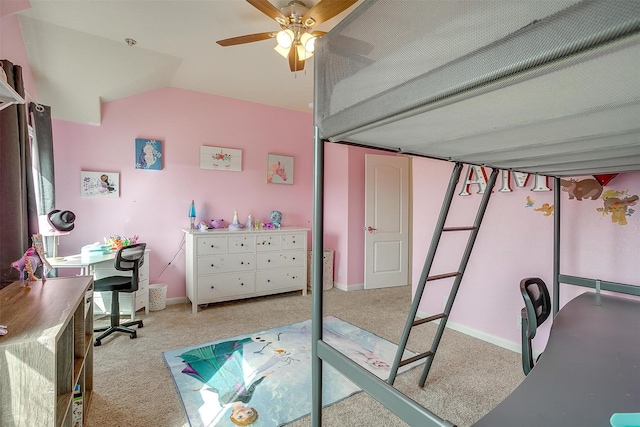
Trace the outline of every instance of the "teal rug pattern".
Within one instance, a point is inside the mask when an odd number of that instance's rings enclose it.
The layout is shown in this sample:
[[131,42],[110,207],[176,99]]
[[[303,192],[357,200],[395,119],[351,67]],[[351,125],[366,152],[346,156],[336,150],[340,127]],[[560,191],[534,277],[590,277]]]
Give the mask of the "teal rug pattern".
[[[196,346],[167,351],[162,354],[173,378],[191,426],[196,427],[249,425],[257,427],[274,427],[283,425],[311,413],[311,320]],[[332,316],[324,317],[323,337],[326,342],[383,380],[387,379],[397,349],[396,345],[373,334]],[[361,390],[326,363],[323,368],[323,405],[328,406]],[[416,363],[402,367],[401,372],[412,367]],[[406,350],[405,358],[414,354]]]

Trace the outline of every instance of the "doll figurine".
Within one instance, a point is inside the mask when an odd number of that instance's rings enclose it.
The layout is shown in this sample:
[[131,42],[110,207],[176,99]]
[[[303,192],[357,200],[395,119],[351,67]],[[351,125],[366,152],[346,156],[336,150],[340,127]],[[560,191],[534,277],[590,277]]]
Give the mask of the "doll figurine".
[[[46,280],[46,273],[53,268],[46,259],[42,241],[42,234],[34,234],[32,237],[33,246],[27,249],[22,258],[12,263],[11,266],[20,272],[20,282],[22,287],[30,287],[29,282],[38,280],[35,276],[35,272],[40,265],[43,265],[42,278],[42,283],[44,284]],[[28,280],[26,286],[24,280],[24,272],[26,269],[28,276]]]

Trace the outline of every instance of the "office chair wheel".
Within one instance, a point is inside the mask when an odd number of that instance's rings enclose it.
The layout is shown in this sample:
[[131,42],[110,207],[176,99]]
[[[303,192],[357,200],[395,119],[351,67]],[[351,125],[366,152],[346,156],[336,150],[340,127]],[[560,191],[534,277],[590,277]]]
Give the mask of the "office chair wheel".
[[137,334],[136,332],[132,332],[130,335],[130,339],[134,339],[137,338]]
[[95,346],[99,346],[101,345],[101,341],[99,340],[95,340],[94,343],[94,348]]

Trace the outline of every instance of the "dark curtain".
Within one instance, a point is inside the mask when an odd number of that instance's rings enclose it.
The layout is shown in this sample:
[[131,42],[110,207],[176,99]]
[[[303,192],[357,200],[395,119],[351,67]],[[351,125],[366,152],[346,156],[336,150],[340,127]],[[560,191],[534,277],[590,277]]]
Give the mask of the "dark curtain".
[[[0,288],[18,278],[18,272],[11,268],[11,263],[19,259],[31,244],[31,234],[37,233],[37,210],[33,182],[26,111],[24,105],[12,105],[0,111],[0,180]],[[7,76],[7,82],[20,95],[24,98],[24,87],[22,77],[22,68],[2,59],[1,64]]]

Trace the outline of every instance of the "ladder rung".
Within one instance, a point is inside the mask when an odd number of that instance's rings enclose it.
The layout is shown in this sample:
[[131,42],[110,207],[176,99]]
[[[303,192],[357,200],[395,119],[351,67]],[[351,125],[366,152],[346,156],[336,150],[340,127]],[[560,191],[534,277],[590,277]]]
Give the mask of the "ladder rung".
[[456,272],[452,272],[450,273],[446,273],[438,275],[430,276],[427,279],[427,281],[430,281],[437,280],[450,277],[454,277],[460,274],[461,273]]
[[467,231],[479,229],[475,226],[461,226],[459,227],[445,227],[444,226],[443,231]]
[[427,352],[420,354],[414,356],[404,360],[400,361],[399,366],[403,366],[409,364],[418,360],[420,360],[433,355],[432,351],[427,351]]
[[422,324],[447,317],[447,314],[443,313],[438,314],[427,317],[423,318],[414,321],[412,325],[413,326],[421,325]]

